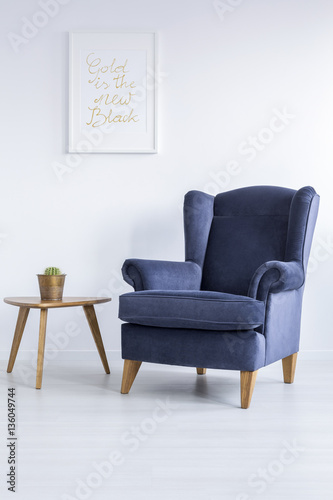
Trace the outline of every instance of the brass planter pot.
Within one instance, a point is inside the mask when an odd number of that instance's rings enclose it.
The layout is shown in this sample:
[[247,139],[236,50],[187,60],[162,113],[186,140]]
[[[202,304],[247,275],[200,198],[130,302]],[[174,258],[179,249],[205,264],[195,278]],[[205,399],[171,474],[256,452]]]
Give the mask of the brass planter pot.
[[37,274],[39,283],[41,300],[62,300],[64,284],[66,275],[65,274],[57,275],[51,275]]

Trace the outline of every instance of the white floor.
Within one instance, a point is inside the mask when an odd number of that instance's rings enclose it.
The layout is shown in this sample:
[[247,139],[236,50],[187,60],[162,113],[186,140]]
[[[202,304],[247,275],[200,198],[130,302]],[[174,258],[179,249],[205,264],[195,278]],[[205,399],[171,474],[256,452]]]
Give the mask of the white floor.
[[[72,363],[55,360],[45,367],[42,391],[34,390],[34,377],[23,375],[30,367],[27,361],[18,360],[12,374],[6,374],[6,362],[0,362],[0,498],[20,500],[71,500],[75,499],[118,500],[274,500],[324,500],[332,498],[333,478],[333,362],[298,360],[294,385],[283,385],[280,362],[259,371],[250,410],[239,409],[239,373],[229,371],[207,370],[206,376],[197,376],[195,369],[143,364],[129,395],[120,395],[122,362],[111,362],[111,375],[105,375],[97,356],[94,362]],[[15,386],[17,411],[17,481],[15,494],[7,491],[6,476],[9,467],[7,463],[7,389]]]

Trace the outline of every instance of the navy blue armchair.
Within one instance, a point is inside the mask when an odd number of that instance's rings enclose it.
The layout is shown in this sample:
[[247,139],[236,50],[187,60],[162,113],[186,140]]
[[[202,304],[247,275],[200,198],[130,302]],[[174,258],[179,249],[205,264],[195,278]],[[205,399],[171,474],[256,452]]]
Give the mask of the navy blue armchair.
[[125,261],[122,270],[125,281],[134,287],[135,291],[120,296],[119,318],[127,323],[122,324],[122,354],[124,365],[121,393],[128,393],[143,361],[147,362],[196,367],[198,375],[205,373],[207,368],[238,370],[241,375],[241,408],[249,408],[258,369],[281,359],[285,383],[293,383],[299,342],[302,300],[306,270],[319,204],[319,197],[312,187],[304,187],[297,191],[285,188],[268,186],[258,186],[238,189],[212,196],[198,191],[186,193],[184,204],[185,262],[175,262],[129,259]]

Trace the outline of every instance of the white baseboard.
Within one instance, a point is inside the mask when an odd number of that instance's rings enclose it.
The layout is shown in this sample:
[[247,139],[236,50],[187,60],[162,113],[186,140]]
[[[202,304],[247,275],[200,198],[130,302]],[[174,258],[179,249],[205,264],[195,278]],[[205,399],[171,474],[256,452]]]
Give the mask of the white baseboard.
[[304,350],[299,352],[299,359],[306,360],[324,360],[322,361],[329,360],[333,360],[333,350]]
[[[66,361],[88,361],[100,358],[96,350],[58,350],[45,350],[45,359],[54,360],[56,359]],[[333,350],[304,350],[299,352],[299,359],[306,360],[322,361],[329,360],[333,360]],[[37,350],[20,350],[17,356],[17,360],[35,360],[37,356]],[[120,350],[107,350],[106,354],[109,361],[118,361],[122,359]],[[9,351],[1,350],[0,353],[0,361],[8,361],[9,357]]]
[[[45,350],[45,359],[54,360],[91,361],[89,360],[99,359],[99,355],[97,350],[56,350]],[[17,360],[35,360],[37,357],[37,350],[20,350],[17,355]],[[109,361],[117,360],[121,360],[121,354],[120,350],[107,350],[106,354]],[[4,360],[8,361],[9,357],[9,351],[0,351],[0,360],[4,361]]]

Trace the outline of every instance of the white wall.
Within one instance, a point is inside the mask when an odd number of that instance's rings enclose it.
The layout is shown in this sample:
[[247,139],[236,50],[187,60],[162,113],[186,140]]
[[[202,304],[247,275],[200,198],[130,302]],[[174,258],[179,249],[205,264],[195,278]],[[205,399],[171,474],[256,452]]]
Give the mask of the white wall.
[[[26,19],[32,20],[41,8],[37,0],[1,1],[1,197],[0,242],[1,296],[38,295],[36,274],[48,265],[57,265],[67,274],[66,295],[96,295],[104,292],[113,296],[113,302],[100,308],[98,314],[106,349],[116,351],[120,349],[120,323],[117,318],[117,294],[131,289],[120,280],[120,268],[125,257],[183,260],[183,239],[181,206],[184,193],[191,189],[205,190],[211,193],[256,184],[280,185],[297,189],[304,185],[313,185],[322,199],[304,303],[302,350],[333,350],[331,330],[331,285],[333,270],[332,215],[333,106],[332,31],[333,3],[328,0],[243,0],[224,0],[230,10],[219,16],[211,0],[63,0],[58,13],[26,43],[18,46],[15,52],[8,38],[10,31],[20,36]],[[66,163],[70,160],[66,152],[68,125],[68,31],[157,31],[159,38],[159,153],[154,155],[98,154],[76,155],[78,166],[58,180],[53,168],[54,162]],[[48,335],[64,331],[69,322],[75,322],[82,332],[66,342],[66,354],[75,356],[73,351],[95,350],[84,317],[75,309],[49,312]],[[0,313],[1,329],[0,356],[7,359],[18,309],[2,303]],[[38,313],[32,310],[21,346],[21,356],[37,347]],[[275,115],[274,109],[292,115],[273,135],[264,130]],[[268,143],[250,153],[244,141],[259,134]],[[236,161],[239,167],[231,174],[227,172],[229,161]]]

